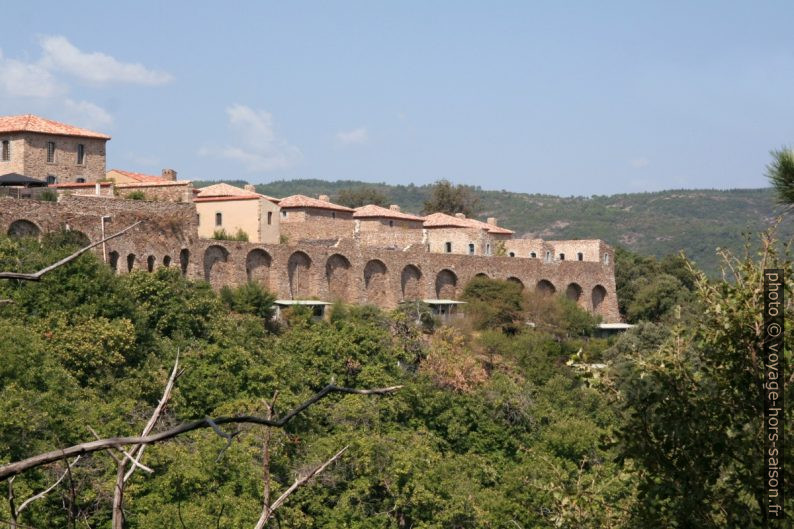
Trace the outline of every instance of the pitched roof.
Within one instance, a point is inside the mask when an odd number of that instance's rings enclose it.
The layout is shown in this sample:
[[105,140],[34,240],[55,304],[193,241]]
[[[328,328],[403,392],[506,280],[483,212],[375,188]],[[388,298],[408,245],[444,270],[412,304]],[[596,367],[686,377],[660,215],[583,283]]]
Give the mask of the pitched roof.
[[107,173],[114,172],[119,173],[137,182],[154,182],[152,183],[168,181],[160,176],[150,175],[117,169],[112,169]]
[[213,202],[230,201],[253,200],[264,198],[258,195],[250,194],[252,195],[228,196],[213,196],[197,197],[192,200],[195,202],[201,203],[204,202]]
[[193,190],[196,198],[210,199],[201,201],[206,202],[211,201],[215,199],[234,197],[262,198],[278,204],[280,199],[253,192],[225,183],[220,183]]
[[112,138],[107,135],[70,125],[51,120],[46,119],[30,114],[25,115],[7,116],[0,116],[0,133],[19,132],[31,132],[49,134],[95,138],[108,140]]
[[369,204],[355,209],[354,218],[389,218],[422,222],[424,219],[421,217],[395,210],[371,204]]
[[424,227],[428,228],[443,227],[452,227],[471,228],[484,229],[490,233],[503,234],[511,234],[515,233],[511,230],[483,222],[475,219],[465,218],[461,218],[443,213],[434,213],[425,217]]
[[303,195],[297,194],[281,199],[278,205],[282,208],[309,208],[324,209],[347,212],[354,212],[353,209],[326,201],[313,198]]

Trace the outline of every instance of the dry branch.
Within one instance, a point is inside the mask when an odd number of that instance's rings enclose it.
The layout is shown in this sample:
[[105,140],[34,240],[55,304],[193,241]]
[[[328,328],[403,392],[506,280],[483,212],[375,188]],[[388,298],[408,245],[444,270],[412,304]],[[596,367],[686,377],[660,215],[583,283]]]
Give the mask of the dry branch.
[[76,259],[84,253],[93,248],[107,241],[120,236],[132,229],[143,221],[139,221],[124,229],[99,241],[95,242],[62,259],[57,262],[38,271],[30,274],[13,272],[0,272],[0,279],[14,279],[30,281],[40,281],[41,277],[45,274]]
[[[196,430],[213,427],[206,418],[188,422],[158,433],[137,437],[118,437],[102,439],[44,453],[0,467],[0,480],[4,480],[27,470],[50,463],[88,453],[120,447],[127,445],[146,445],[164,441]],[[315,403],[332,393],[371,395],[382,395],[395,392],[403,386],[369,389],[361,389],[341,387],[330,384],[285,415],[277,419],[268,419],[264,417],[244,415],[214,418],[210,420],[217,425],[247,423],[282,428],[297,415]]]
[[263,529],[274,511],[280,507],[295,490],[309,481],[315,476],[320,473],[343,454],[348,449],[347,445],[327,461],[314,469],[306,475],[301,477],[299,476],[291,486],[283,493],[279,497],[272,505],[264,507],[261,515],[254,529]]

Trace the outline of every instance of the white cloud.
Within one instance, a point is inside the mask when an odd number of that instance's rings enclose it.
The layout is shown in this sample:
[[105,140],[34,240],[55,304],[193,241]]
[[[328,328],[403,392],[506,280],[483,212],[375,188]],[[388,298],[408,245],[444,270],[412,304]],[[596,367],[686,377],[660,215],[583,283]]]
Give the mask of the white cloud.
[[170,74],[160,71],[151,70],[138,63],[125,63],[101,52],[84,53],[62,36],[48,36],[42,38],[40,42],[43,52],[43,56],[40,62],[46,69],[61,71],[84,81],[100,84],[109,83],[126,83],[148,85],[158,85],[170,82],[173,78]]
[[634,168],[638,169],[646,167],[650,165],[650,160],[644,157],[639,157],[641,158],[636,158],[629,161],[629,165]]
[[368,132],[365,127],[360,127],[349,131],[341,131],[336,134],[336,140],[345,145],[358,144],[363,144],[367,142],[369,138]]
[[88,101],[75,101],[67,98],[64,102],[64,110],[69,122],[91,129],[101,129],[110,126],[113,121],[112,116],[104,109]]
[[298,148],[277,137],[275,133],[272,114],[263,110],[256,110],[244,105],[236,104],[226,109],[229,124],[239,145],[216,148],[202,147],[198,153],[205,156],[214,156],[228,159],[240,163],[250,172],[264,172],[285,169],[293,166],[301,160],[302,154]]
[[5,58],[0,50],[0,90],[5,96],[14,97],[49,98],[63,94],[67,89],[55,80],[50,72],[38,64],[32,63],[27,63],[13,59]]

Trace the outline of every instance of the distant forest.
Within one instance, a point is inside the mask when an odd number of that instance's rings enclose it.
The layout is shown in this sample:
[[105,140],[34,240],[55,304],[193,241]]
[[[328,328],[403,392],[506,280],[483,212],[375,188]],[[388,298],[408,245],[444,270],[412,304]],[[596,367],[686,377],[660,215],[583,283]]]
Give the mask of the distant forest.
[[[480,199],[480,218],[497,217],[501,225],[514,230],[521,236],[556,239],[598,238],[638,253],[660,257],[682,251],[712,276],[720,272],[715,249],[724,248],[740,253],[744,245],[744,234],[757,232],[770,226],[782,210],[776,205],[773,189],[699,190],[673,190],[649,193],[634,193],[605,196],[569,197],[487,190],[471,188]],[[305,179],[301,180],[282,180],[256,186],[258,192],[277,197],[301,194],[313,196],[328,194],[333,201],[343,189],[374,188],[406,211],[419,213],[433,186],[395,185],[347,180],[329,181]],[[782,241],[792,240],[794,236],[794,222],[788,219],[780,224],[778,235]],[[241,186],[248,182],[239,180],[226,181],[231,184]],[[200,187],[214,183],[197,181],[193,185]]]

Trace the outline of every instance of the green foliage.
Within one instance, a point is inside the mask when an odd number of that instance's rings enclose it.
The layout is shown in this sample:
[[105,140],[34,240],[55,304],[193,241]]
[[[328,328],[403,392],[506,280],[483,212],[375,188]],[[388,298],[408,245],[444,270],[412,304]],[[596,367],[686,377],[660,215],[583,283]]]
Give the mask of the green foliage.
[[274,303],[277,298],[257,283],[250,282],[238,287],[232,287],[224,286],[220,292],[220,297],[229,309],[237,313],[254,315],[265,320],[271,320],[275,311]]
[[771,151],[773,160],[767,167],[767,176],[776,193],[778,201],[782,204],[790,206],[794,205],[794,152],[789,147]]
[[[765,239],[758,260],[749,255],[739,259],[723,252],[726,269],[731,271],[731,281],[711,282],[702,274],[696,274],[695,292],[702,309],[697,319],[669,330],[649,324],[640,326],[622,338],[608,355],[616,365],[609,379],[610,390],[622,415],[619,444],[622,459],[641,469],[638,497],[633,516],[634,527],[721,527],[752,528],[765,526],[762,516],[766,503],[762,478],[764,435],[762,428],[764,402],[760,390],[763,380],[763,268],[782,268],[787,279],[784,288],[788,301],[784,309],[786,321],[794,321],[794,306],[791,302],[792,284],[792,266],[790,260],[777,257],[772,240]],[[794,508],[792,483],[786,483],[787,510]],[[787,326],[785,340],[790,345],[794,330]],[[787,443],[782,457],[791,458],[794,452]],[[789,384],[784,391],[786,400],[794,397]],[[784,352],[785,362],[792,362],[791,348]],[[791,417],[787,417],[785,427],[790,428]]]
[[449,180],[439,180],[432,187],[429,198],[424,203],[423,208],[423,212],[427,214],[438,212],[445,213],[451,215],[458,213],[462,213],[468,217],[477,215],[479,206],[479,200],[472,187],[461,185],[453,185]]
[[483,277],[474,277],[465,287],[462,297],[468,304],[465,309],[474,321],[476,329],[491,329],[514,330],[522,324],[523,310],[522,286],[514,282]]
[[125,195],[125,198],[132,200],[145,200],[146,196],[143,191],[137,190],[138,191],[133,191]]
[[337,196],[336,203],[347,207],[354,208],[360,207],[366,205],[372,204],[383,207],[388,206],[388,199],[386,195],[380,191],[374,188],[361,186],[354,188],[342,189]]
[[58,197],[57,192],[50,189],[46,189],[36,196],[38,200],[50,202],[57,202]]
[[214,230],[212,237],[215,240],[241,241],[245,242],[249,241],[249,236],[245,231],[240,228],[235,234],[231,234],[226,232],[225,228],[224,228]]

